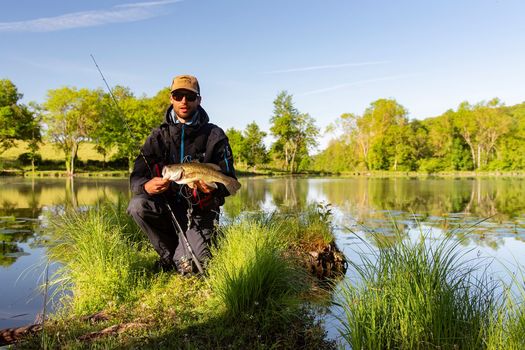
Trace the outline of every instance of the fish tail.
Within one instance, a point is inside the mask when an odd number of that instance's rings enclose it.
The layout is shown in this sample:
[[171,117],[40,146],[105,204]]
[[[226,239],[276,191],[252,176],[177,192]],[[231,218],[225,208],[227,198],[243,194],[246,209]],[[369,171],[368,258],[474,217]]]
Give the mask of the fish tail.
[[241,185],[237,180],[233,179],[225,182],[224,183],[224,184],[226,188],[231,195],[233,195],[240,189]]

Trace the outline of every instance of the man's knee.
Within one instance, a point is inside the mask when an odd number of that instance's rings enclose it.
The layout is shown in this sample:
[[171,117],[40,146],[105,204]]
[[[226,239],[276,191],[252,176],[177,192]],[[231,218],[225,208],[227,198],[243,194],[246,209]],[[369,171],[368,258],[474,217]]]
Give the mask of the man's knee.
[[152,211],[151,204],[150,204],[148,199],[142,196],[135,196],[131,198],[131,199],[128,206],[127,211],[128,214],[135,218],[138,217],[143,218],[145,214],[145,213],[150,212]]

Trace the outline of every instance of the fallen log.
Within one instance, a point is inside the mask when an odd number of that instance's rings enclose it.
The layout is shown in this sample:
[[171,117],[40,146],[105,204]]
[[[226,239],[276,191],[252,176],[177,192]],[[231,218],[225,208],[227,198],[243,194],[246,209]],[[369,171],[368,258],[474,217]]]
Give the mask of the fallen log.
[[0,330],[0,346],[3,346],[12,344],[31,334],[37,333],[42,330],[42,324],[34,324],[30,325],[16,328],[9,328]]
[[90,341],[106,336],[115,336],[131,329],[140,329],[146,327],[147,324],[134,322],[119,324],[108,327],[100,331],[91,332],[81,336],[77,338],[82,341]]

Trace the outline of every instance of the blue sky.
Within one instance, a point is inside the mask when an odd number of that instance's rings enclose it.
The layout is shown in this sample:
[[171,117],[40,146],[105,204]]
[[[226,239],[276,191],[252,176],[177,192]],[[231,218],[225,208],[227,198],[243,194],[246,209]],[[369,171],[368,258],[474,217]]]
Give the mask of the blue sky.
[[66,86],[95,88],[104,86],[89,54],[94,55],[110,85],[128,85],[137,96],[144,94],[150,96],[169,84],[174,75],[189,73],[197,76],[201,84],[204,106],[213,122],[225,128],[234,127],[241,129],[254,120],[267,132],[275,98],[282,89],[293,95],[296,108],[314,117],[320,130],[344,113],[362,113],[371,102],[379,98],[394,98],[409,110],[409,117],[421,119],[438,115],[464,101],[477,102],[497,97],[508,105],[525,101],[525,2],[520,0],[490,0],[353,1],[331,0],[320,1],[298,0],[265,1],[159,0],[146,1],[122,0],[65,1],[61,0],[2,0],[0,4],[0,78],[10,78],[24,95],[24,102],[45,100],[47,90]]

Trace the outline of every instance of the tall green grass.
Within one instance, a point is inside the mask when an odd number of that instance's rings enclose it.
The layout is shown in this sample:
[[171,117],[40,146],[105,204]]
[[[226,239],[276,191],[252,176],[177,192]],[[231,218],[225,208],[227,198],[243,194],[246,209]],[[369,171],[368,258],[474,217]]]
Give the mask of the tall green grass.
[[225,229],[217,245],[212,251],[213,258],[210,263],[208,280],[219,304],[223,306],[225,313],[232,317],[244,315],[252,315],[261,311],[281,310],[288,305],[297,304],[299,294],[307,288],[307,275],[290,256],[285,253],[288,244],[283,234],[282,225],[275,222],[271,224],[264,224],[260,221],[244,219],[239,222],[233,224]]
[[504,349],[516,350],[525,348],[525,274],[522,266],[515,273],[510,273],[512,277],[510,282],[505,284],[504,302],[490,326],[487,335],[486,348],[491,350]]
[[54,231],[51,237],[52,245],[49,250],[49,256],[51,260],[57,261],[62,265],[53,279],[53,284],[67,291],[72,292],[72,297],[68,300],[75,314],[83,314],[109,308],[122,302],[136,299],[139,290],[143,289],[145,282],[145,267],[152,264],[145,261],[148,256],[141,253],[143,236],[124,211],[124,206],[120,205],[100,205],[85,211],[69,210],[53,221]]
[[353,349],[391,349],[395,348],[408,349],[485,349],[486,332],[494,320],[500,305],[495,292],[497,285],[484,276],[480,266],[471,268],[466,261],[465,254],[460,248],[460,242],[450,239],[429,243],[428,237],[422,236],[414,242],[400,237],[394,244],[377,252],[369,246],[369,250],[361,253],[362,264],[353,266],[359,277],[359,281],[346,284],[343,289],[344,299],[342,303],[345,314],[344,326],[340,332]]

